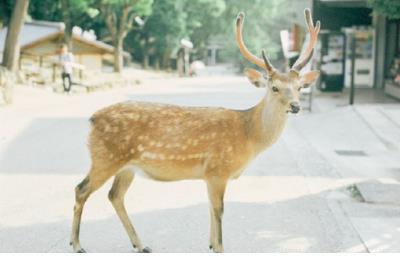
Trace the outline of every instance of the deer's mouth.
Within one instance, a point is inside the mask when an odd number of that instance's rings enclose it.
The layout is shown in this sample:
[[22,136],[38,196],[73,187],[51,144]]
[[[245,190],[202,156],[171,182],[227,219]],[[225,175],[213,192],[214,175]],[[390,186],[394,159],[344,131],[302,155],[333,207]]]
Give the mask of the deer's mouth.
[[292,110],[294,109],[290,109],[285,112],[288,113],[296,114],[300,112],[300,109]]

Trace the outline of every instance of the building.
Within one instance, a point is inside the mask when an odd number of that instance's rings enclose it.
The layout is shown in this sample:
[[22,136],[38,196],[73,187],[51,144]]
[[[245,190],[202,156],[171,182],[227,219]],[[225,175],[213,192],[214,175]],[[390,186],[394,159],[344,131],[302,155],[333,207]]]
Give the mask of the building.
[[[20,42],[21,47],[20,64],[20,68],[29,70],[31,68],[46,66],[57,62],[60,46],[64,40],[64,31],[65,27],[63,23],[58,22],[36,21],[24,23],[21,31]],[[114,51],[114,47],[98,40],[93,33],[87,32],[83,32],[79,28],[74,27],[72,38],[72,51],[75,58],[75,62],[83,65],[87,70],[100,71],[110,69],[114,59],[113,55]],[[0,53],[1,59],[7,33],[7,28],[3,28],[0,32]],[[124,60],[129,61],[130,57],[128,53],[124,52]]]
[[[394,63],[399,62],[400,67],[400,20],[389,20],[383,16],[373,15],[372,11],[367,5],[367,0],[312,0],[313,15],[316,20],[320,20],[322,24],[321,31],[343,32],[345,33],[352,29],[358,29],[362,31],[370,30],[372,34],[371,42],[371,47],[367,49],[372,51],[370,58],[372,62],[371,68],[367,63],[361,63],[364,61],[356,61],[356,77],[359,73],[360,79],[364,76],[365,80],[370,77],[371,86],[376,89],[378,93],[384,93],[400,99],[400,85],[396,85],[393,80],[393,69]],[[348,58],[350,52],[349,41],[346,41],[345,54]],[[357,58],[362,59],[359,53],[366,49],[356,48]],[[345,65],[346,74],[349,74],[349,66]]]

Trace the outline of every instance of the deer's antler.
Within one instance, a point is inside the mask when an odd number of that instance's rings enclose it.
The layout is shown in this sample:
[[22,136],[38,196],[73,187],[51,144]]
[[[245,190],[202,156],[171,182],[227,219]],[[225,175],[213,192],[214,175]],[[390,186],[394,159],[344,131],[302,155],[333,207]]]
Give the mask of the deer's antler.
[[302,53],[301,55],[292,67],[292,69],[298,72],[309,62],[312,56],[314,47],[317,41],[319,30],[320,32],[320,21],[316,21],[316,26],[314,27],[311,11],[307,8],[304,12],[308,30],[310,35],[309,38],[308,44],[306,48]]
[[249,51],[245,45],[243,41],[242,33],[242,29],[245,16],[243,12],[240,12],[237,17],[236,24],[236,40],[241,53],[246,59],[261,68],[265,69],[270,76],[275,70],[270,61],[265,57],[264,56],[264,60],[256,56]]

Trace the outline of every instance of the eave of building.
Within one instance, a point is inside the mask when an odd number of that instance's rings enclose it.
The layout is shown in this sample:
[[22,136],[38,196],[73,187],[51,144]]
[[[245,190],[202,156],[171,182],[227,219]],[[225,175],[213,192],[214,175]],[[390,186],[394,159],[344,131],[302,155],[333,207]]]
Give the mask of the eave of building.
[[338,7],[351,7],[355,8],[358,7],[367,7],[367,1],[365,0],[317,0],[322,4],[327,6]]
[[[21,52],[24,54],[33,55],[37,55],[32,50],[41,44],[52,41],[57,40],[61,44],[64,40],[64,31],[60,29],[60,31],[53,33],[36,40],[21,47]],[[72,38],[74,43],[79,43],[88,46],[92,47],[98,50],[98,54],[114,54],[114,47],[103,42],[96,40],[90,40],[78,35],[73,34]],[[79,52],[76,54],[84,54],[97,53],[91,51],[89,52]],[[124,57],[129,58],[130,56],[128,52],[123,52]],[[52,53],[43,54],[42,56],[58,54],[55,52],[50,52]]]

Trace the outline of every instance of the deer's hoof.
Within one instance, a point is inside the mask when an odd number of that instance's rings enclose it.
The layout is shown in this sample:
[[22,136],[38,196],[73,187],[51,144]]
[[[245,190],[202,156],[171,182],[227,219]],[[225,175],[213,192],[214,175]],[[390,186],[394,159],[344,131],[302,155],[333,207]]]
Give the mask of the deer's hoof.
[[147,247],[143,248],[144,249],[140,252],[143,253],[152,253],[152,250],[148,247]]
[[223,253],[224,251],[225,250],[221,247],[217,248],[214,248],[214,247],[210,245],[209,248],[210,248],[210,252],[215,253]]
[[86,253],[86,251],[82,248],[78,250],[77,249],[76,253]]

